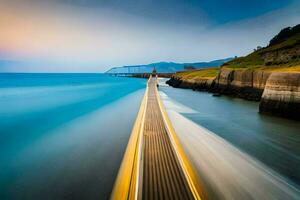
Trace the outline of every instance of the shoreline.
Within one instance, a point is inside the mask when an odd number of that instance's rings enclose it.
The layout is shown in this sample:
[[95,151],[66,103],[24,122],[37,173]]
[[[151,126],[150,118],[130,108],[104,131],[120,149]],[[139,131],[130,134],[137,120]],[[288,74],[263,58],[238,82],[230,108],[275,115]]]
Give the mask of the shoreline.
[[259,108],[259,112],[262,113],[270,114],[292,119],[300,120],[300,76],[300,72],[273,72],[258,70],[238,70],[223,68],[221,68],[216,77],[208,78],[206,77],[190,78],[179,73],[172,76],[166,83],[175,88],[191,89],[195,91],[204,91],[215,94],[214,96],[226,95],[243,99],[260,102]]

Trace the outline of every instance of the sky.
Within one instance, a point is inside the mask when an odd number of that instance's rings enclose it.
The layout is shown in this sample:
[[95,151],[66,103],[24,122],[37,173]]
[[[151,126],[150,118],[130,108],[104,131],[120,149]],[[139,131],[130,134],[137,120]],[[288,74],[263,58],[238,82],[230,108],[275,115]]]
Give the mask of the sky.
[[267,45],[270,39],[284,27],[293,26],[300,23],[300,2],[296,0],[0,0],[0,72],[102,72],[116,66],[145,64],[160,61],[185,62],[197,62],[245,55],[251,52],[258,45],[263,46]]

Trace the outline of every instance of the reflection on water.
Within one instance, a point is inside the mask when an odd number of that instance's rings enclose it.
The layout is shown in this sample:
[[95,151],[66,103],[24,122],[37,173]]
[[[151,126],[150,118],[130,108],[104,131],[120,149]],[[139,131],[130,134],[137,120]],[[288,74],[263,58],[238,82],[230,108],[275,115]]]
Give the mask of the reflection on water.
[[97,74],[0,74],[0,162],[0,199],[108,199],[115,178],[143,95],[146,80],[109,77]]
[[[194,154],[195,162],[200,162],[202,173],[207,185],[212,184],[210,190],[216,192],[214,189],[220,183],[219,190],[222,198],[226,197],[230,199],[231,197],[250,198],[256,197],[265,198],[284,197],[277,192],[280,191],[290,191],[284,187],[292,188],[294,192],[290,192],[292,198],[292,194],[299,189],[300,179],[300,122],[258,114],[258,103],[252,102],[226,97],[216,98],[207,93],[195,92],[190,90],[176,89],[168,87],[160,87],[160,90],[164,92],[171,100],[182,104],[190,109],[177,110],[175,105],[168,110],[175,110],[178,115],[170,113],[174,125],[180,133],[180,127],[184,127],[183,139],[186,143],[186,148],[190,148],[190,153]],[[285,180],[283,185],[280,186],[281,180]],[[194,125],[189,119],[199,125]],[[259,192],[265,193],[259,196]],[[215,159],[213,163],[211,159]],[[191,130],[193,126],[195,129]]]

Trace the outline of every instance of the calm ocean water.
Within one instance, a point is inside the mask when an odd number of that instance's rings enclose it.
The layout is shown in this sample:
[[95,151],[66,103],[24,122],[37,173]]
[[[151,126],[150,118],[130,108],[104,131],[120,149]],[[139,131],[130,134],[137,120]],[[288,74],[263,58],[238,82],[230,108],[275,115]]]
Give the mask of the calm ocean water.
[[110,193],[137,113],[144,91],[146,80],[142,79],[111,77],[100,74],[0,74],[0,199],[107,199]]
[[[0,199],[107,199],[111,191],[144,92],[146,80],[142,79],[111,77],[100,74],[0,74]],[[185,117],[210,130],[236,147],[241,151],[251,156],[278,173],[299,189],[300,182],[300,122],[258,114],[258,103],[226,97],[214,98],[211,94],[167,87],[159,87],[170,98],[196,111],[195,113],[182,113]]]

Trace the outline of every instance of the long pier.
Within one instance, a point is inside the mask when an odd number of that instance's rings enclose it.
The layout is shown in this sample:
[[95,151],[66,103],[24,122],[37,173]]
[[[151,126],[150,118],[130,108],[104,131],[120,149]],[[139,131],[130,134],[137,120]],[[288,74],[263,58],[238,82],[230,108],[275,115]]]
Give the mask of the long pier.
[[157,77],[150,77],[147,84],[147,88],[127,147],[114,187],[111,197],[114,200],[134,200],[143,199],[147,200],[158,199],[187,199],[203,199],[204,195],[202,189],[199,179],[188,159],[178,139],[158,94],[157,87]]

